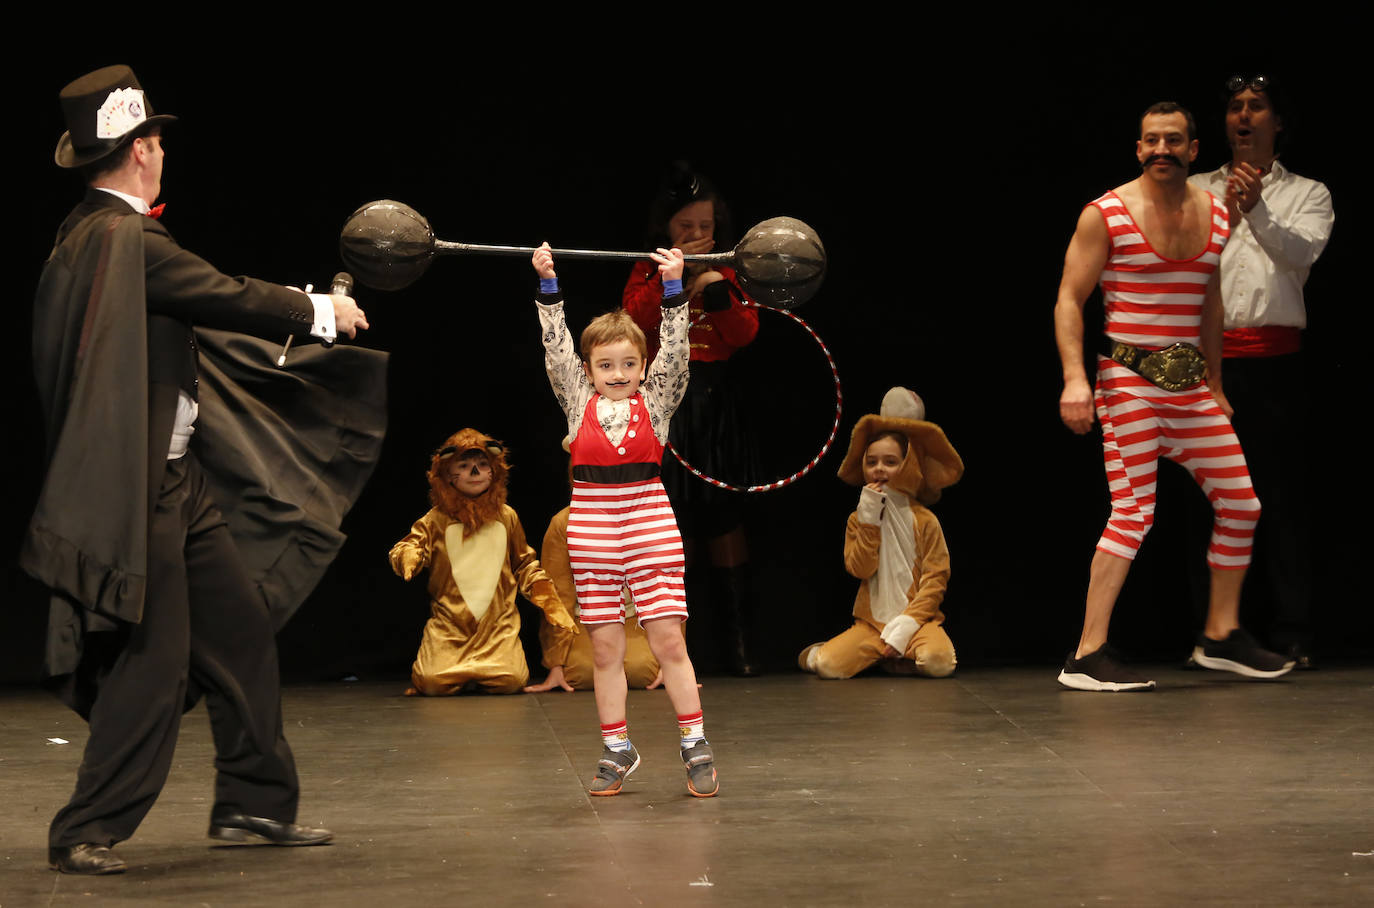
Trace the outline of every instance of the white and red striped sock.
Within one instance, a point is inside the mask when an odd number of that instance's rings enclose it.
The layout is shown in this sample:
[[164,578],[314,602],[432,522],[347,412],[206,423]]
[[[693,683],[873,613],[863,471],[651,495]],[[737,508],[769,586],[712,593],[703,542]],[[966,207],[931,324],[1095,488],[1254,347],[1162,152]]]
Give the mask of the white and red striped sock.
[[618,723],[600,725],[603,742],[610,750],[618,752],[628,752],[633,748],[628,733],[627,722],[622,720]]
[[705,740],[704,731],[704,721],[703,714],[700,710],[692,714],[677,716],[680,729],[682,749],[686,750]]

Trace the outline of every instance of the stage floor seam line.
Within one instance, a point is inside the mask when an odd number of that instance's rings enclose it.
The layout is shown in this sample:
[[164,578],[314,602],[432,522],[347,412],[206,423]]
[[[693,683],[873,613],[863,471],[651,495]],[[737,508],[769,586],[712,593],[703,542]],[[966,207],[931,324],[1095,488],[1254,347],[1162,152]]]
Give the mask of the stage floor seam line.
[[571,777],[581,790],[583,798],[596,821],[598,832],[607,850],[612,856],[611,861],[616,868],[626,892],[638,905],[644,903],[636,894],[629,873],[614,848],[610,833],[605,824],[600,810],[595,803],[594,799],[581,781],[566,743],[555,727],[544,698],[535,694],[535,698],[546,729],[556,742],[571,773]]
[[992,705],[980,694],[972,689],[961,679],[957,679],[959,683],[959,688],[1015,730],[1028,741],[1052,756],[1064,768],[1071,771],[1080,777],[1095,790],[1107,798],[1112,798],[1111,794],[1081,768],[1043,741],[1040,737],[1023,726],[1002,710]]

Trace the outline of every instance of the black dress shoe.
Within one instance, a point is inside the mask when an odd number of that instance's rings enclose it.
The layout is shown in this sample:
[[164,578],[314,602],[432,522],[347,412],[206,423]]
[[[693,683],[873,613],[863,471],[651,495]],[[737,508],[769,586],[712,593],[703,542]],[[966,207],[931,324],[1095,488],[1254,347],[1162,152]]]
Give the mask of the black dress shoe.
[[326,844],[332,840],[332,833],[328,829],[306,827],[290,823],[235,813],[212,818],[208,834],[210,838],[231,842],[250,842],[284,846],[305,846]]
[[1295,662],[1295,667],[1299,670],[1313,670],[1317,668],[1316,664],[1309,649],[1301,644],[1293,644],[1287,649],[1288,658]]
[[87,843],[70,846],[49,847],[48,856],[50,868],[63,873],[94,875],[123,873],[127,868],[125,862],[114,854],[109,846]]

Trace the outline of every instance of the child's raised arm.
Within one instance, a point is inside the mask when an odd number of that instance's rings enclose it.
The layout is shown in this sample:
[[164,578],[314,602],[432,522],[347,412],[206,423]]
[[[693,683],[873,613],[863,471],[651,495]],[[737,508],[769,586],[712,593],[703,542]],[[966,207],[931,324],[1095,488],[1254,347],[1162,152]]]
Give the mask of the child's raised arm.
[[536,300],[541,326],[541,339],[545,349],[545,367],[554,394],[569,423],[569,434],[575,434],[577,424],[591,392],[577,349],[567,327],[551,249],[546,241],[533,253],[531,262],[540,280],[539,293]]

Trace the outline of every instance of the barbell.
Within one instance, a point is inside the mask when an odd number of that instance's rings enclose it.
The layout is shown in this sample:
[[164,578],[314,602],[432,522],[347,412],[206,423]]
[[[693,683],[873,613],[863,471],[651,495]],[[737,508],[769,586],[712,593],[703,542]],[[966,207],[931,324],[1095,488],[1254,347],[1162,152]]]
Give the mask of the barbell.
[[[340,235],[340,256],[358,281],[374,289],[388,291],[403,289],[422,277],[436,255],[479,254],[505,256],[531,256],[538,247],[469,244],[438,240],[427,220],[409,205],[391,200],[378,200],[359,207],[347,220]],[[730,252],[685,255],[688,263],[734,266],[743,291],[762,304],[790,310],[811,298],[822,282],[826,268],[825,250],[816,232],[802,221],[788,217],[774,217],[752,227]],[[574,249],[552,249],[555,259],[612,260],[646,260],[648,253]]]

